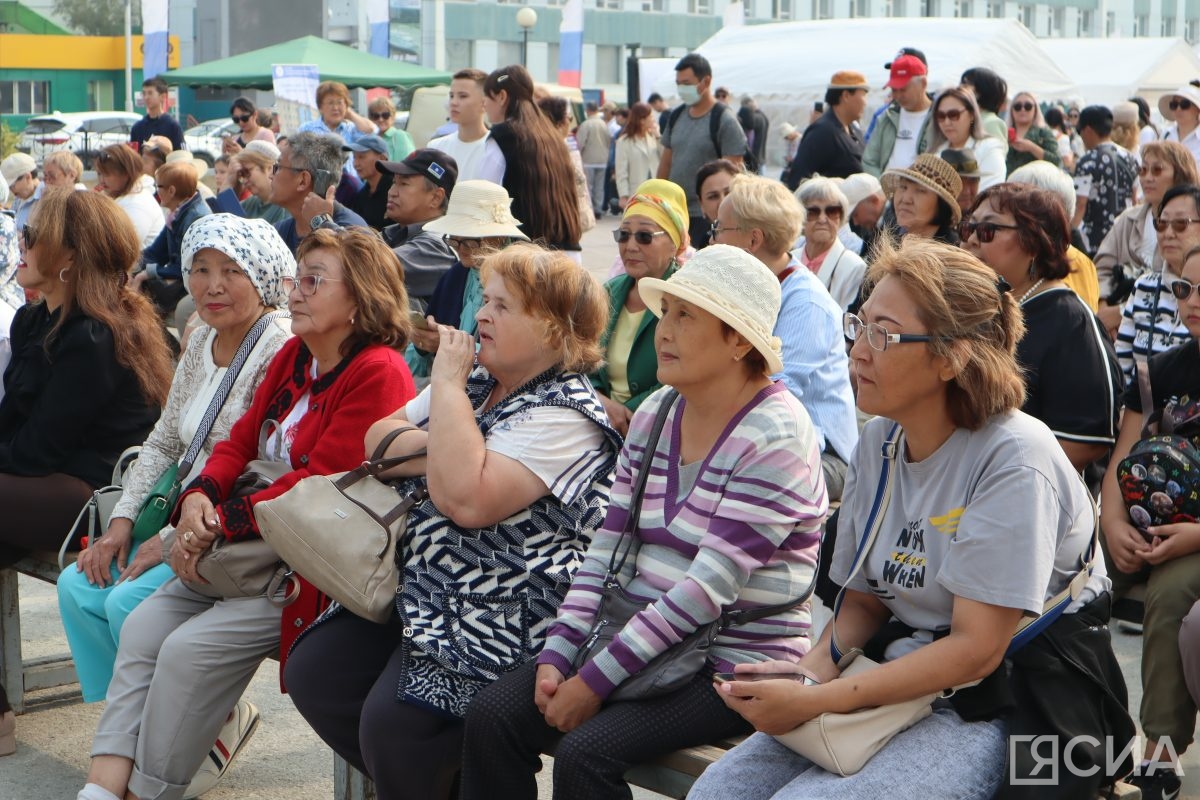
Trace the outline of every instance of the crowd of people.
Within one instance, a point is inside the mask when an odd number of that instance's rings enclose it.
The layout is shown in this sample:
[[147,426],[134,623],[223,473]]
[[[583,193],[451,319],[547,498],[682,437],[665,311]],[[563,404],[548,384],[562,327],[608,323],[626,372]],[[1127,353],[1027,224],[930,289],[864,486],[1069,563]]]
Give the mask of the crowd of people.
[[[681,748],[750,735],[703,774],[689,797],[786,799],[875,797],[901,773],[929,797],[1054,797],[1013,790],[1007,737],[1018,733],[1103,738],[1133,727],[1105,625],[1130,588],[1145,583],[1141,723],[1147,741],[1126,769],[1098,769],[1079,784],[1084,798],[1128,773],[1146,800],[1175,798],[1200,699],[1200,483],[1169,459],[1194,458],[1200,320],[1200,88],[1185,86],[1159,100],[1161,136],[1145,102],[1057,108],[981,66],[931,94],[926,54],[906,47],[883,67],[889,103],[865,119],[873,76],[837,70],[810,126],[780,126],[789,157],[778,179],[764,175],[770,123],[748,96],[735,110],[702,55],[685,55],[674,70],[681,104],[570,105],[543,92],[521,66],[454,73],[445,128],[421,148],[397,125],[393,101],[375,98],[360,115],[346,86],[327,80],[316,89],[317,117],[288,134],[244,96],[229,107],[238,129],[212,170],[187,153],[157,78],[143,85],[148,112],[129,142],[97,153],[94,190],[71,153],[0,161],[0,283],[0,492],[10,520],[0,531],[0,563],[28,550],[56,548],[126,447],[141,446],[112,516],[58,581],[59,604],[86,702],[105,700],[80,800],[195,798],[218,783],[261,722],[244,690],[263,659],[278,657],[282,686],[323,741],[374,781],[380,798],[534,798],[541,753],[553,753],[556,798],[625,798],[630,767]],[[265,544],[256,510],[311,477],[350,471],[367,460],[394,459],[376,471],[407,509],[393,603],[384,623],[357,616],[300,573],[247,589],[210,582],[201,567],[216,552]],[[789,743],[786,734],[817,718],[933,696],[932,711],[890,739],[855,773],[838,775]],[[606,284],[581,267],[582,234],[608,213],[620,215]],[[666,686],[643,679],[704,634],[703,662]],[[15,749],[15,718],[0,688],[0,756]],[[164,482],[172,485],[164,524],[141,530]],[[1091,712],[1052,719],[1034,712],[1047,697]],[[813,626],[813,588],[835,614],[822,631]]]

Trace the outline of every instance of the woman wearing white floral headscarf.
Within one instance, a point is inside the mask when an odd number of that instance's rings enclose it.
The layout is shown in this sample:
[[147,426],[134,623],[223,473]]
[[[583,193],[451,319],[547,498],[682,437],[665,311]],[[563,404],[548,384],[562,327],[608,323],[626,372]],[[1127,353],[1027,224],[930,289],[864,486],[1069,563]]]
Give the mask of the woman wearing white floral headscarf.
[[[81,554],[76,564],[59,575],[58,588],[62,617],[86,702],[104,700],[111,678],[122,624],[135,607],[173,575],[158,535],[138,544],[131,539],[139,509],[161,474],[182,459],[240,344],[261,317],[287,305],[282,279],[295,276],[296,266],[292,253],[269,222],[218,213],[198,220],[186,233],[182,247],[183,272],[203,325],[195,331],[176,371],[165,408],[125,480],[123,492],[104,535]],[[227,438],[231,426],[246,412],[271,360],[291,335],[288,319],[281,314],[254,344],[190,472],[179,476],[185,484],[201,471],[214,445]],[[233,720],[257,718],[257,711],[243,700]],[[208,789],[222,773],[202,770]],[[228,752],[235,750],[226,731],[222,732]]]

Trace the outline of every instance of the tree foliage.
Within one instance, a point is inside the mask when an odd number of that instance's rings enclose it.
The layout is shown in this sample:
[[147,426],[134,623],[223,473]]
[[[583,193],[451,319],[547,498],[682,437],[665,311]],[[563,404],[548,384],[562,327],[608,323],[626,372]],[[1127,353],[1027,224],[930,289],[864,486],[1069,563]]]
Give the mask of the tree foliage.
[[[116,36],[124,34],[124,15],[126,0],[54,0],[54,12],[65,21],[67,27],[85,35],[106,36]],[[132,26],[140,29],[140,0],[129,0],[132,4]]]

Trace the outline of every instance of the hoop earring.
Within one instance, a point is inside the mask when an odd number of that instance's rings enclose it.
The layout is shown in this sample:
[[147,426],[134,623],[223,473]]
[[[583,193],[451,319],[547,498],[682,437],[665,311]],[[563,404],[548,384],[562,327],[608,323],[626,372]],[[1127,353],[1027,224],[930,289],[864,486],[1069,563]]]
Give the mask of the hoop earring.
[[64,277],[64,273],[69,272],[69,268],[64,268],[59,271],[58,277],[61,283],[68,283],[68,279]]

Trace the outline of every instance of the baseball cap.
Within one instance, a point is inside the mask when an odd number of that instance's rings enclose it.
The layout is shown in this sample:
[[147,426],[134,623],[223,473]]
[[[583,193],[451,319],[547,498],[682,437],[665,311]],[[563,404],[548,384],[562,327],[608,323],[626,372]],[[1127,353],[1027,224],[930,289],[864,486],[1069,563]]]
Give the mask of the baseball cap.
[[341,150],[361,153],[369,151],[373,151],[385,156],[389,155],[388,145],[383,138],[377,135],[372,134],[359,137],[356,142],[344,144]]
[[455,159],[442,151],[430,148],[413,150],[402,162],[384,161],[377,162],[376,167],[392,174],[405,175],[421,175],[450,194],[457,180],[458,168]]
[[848,201],[848,216],[852,215],[857,205],[870,196],[884,194],[879,179],[869,173],[856,173],[846,178],[841,184],[841,188]]
[[[894,58],[898,58],[905,55],[917,57],[923,64],[928,65],[927,59],[923,51],[915,48],[905,47],[900,50]],[[893,62],[889,62],[884,65],[884,69],[891,69]]]
[[908,85],[912,78],[927,75],[926,65],[914,55],[901,55],[894,60],[890,67],[890,77],[885,88],[894,89],[901,89]]
[[23,176],[36,170],[37,166],[36,161],[29,154],[17,152],[10,155],[0,163],[0,172],[7,183],[11,185]]

